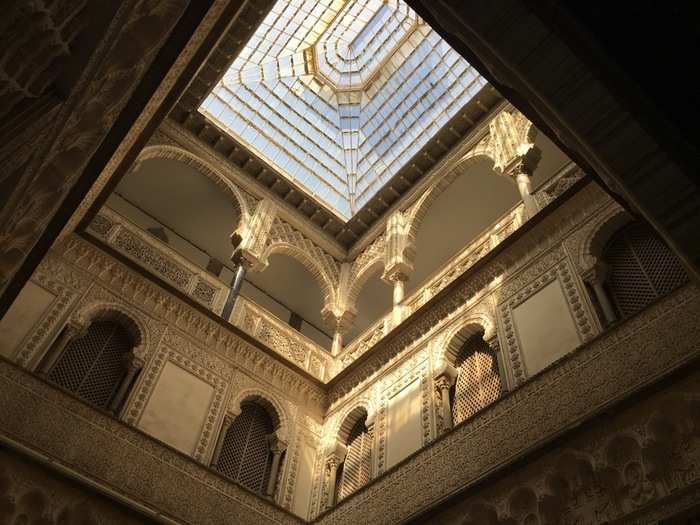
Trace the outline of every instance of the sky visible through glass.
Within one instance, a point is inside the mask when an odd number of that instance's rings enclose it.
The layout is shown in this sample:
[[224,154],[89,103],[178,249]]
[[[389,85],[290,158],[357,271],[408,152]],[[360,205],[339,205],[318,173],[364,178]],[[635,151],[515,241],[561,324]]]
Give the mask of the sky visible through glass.
[[221,80],[201,105],[200,111],[275,169],[344,220],[348,220],[485,85],[485,80],[401,0],[279,0]]

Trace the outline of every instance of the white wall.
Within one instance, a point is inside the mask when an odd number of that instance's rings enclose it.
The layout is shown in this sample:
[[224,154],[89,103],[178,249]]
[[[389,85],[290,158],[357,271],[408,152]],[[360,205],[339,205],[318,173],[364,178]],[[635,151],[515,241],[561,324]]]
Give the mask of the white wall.
[[56,297],[55,295],[32,281],[28,281],[18,295],[16,299],[4,317],[0,321],[0,355],[10,358],[14,357],[15,352],[28,333],[32,331]]
[[197,444],[214,395],[214,387],[168,360],[164,366],[144,411],[138,426],[147,433],[187,454],[193,455]]
[[526,371],[528,376],[535,374],[578,346],[581,342],[559,280],[556,279],[519,305],[513,309],[513,318],[522,352]]

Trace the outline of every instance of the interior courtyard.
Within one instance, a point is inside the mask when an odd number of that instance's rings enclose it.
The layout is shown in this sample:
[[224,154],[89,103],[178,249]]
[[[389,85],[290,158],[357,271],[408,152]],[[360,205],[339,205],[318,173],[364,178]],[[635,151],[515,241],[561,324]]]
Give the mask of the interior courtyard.
[[[697,51],[696,8],[683,4],[662,13],[655,5],[586,7],[576,2],[405,0],[10,0],[0,23],[0,489],[0,525],[216,524],[401,524],[491,525],[698,524],[700,515],[700,191],[693,126],[699,104],[693,74],[676,50]],[[651,44],[642,37],[652,25],[663,37]],[[622,33],[615,23],[625,16],[631,22]]]

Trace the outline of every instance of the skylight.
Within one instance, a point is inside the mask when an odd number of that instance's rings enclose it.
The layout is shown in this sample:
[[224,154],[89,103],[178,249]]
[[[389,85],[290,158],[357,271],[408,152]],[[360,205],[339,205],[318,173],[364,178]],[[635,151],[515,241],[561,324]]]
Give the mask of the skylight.
[[217,85],[201,105],[200,111],[283,175],[347,221],[485,85],[485,80],[401,0],[278,0],[264,21]]

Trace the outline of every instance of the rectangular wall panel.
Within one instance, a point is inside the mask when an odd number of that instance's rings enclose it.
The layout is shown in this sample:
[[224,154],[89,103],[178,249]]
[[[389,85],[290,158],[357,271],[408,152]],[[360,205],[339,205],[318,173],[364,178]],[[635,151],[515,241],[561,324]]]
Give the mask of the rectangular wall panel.
[[140,428],[154,437],[188,454],[193,453],[199,440],[204,422],[209,412],[214,393],[214,387],[168,360],[163,368],[139,423]]
[[292,512],[307,520],[313,481],[313,473],[315,457],[315,449],[302,439],[300,445],[297,474],[295,480],[294,495]]
[[387,452],[386,468],[389,468],[420,448],[422,444],[421,405],[420,380],[416,379],[410,383],[396,394],[389,400],[388,419]]
[[580,345],[581,341],[562,289],[559,280],[554,280],[513,309],[513,318],[528,376],[535,374],[550,364]]
[[17,348],[24,339],[26,335],[32,331],[56,297],[55,295],[32,281],[28,281],[4,317],[0,321],[0,355],[12,359]]

